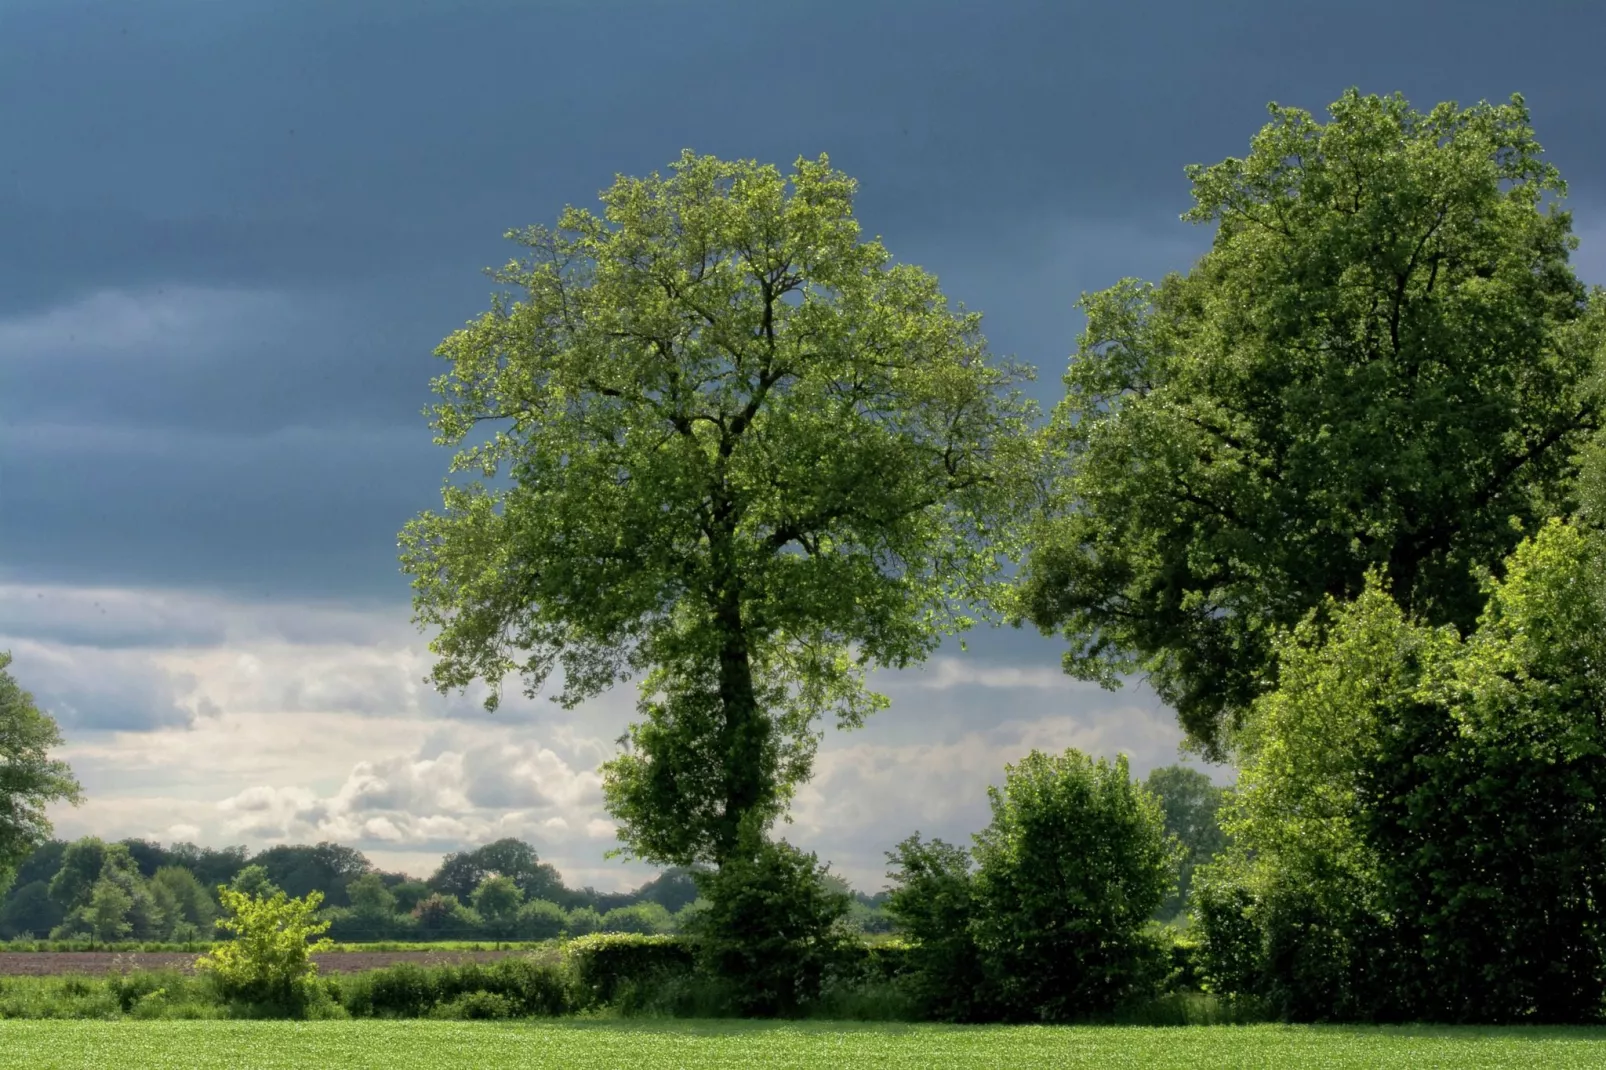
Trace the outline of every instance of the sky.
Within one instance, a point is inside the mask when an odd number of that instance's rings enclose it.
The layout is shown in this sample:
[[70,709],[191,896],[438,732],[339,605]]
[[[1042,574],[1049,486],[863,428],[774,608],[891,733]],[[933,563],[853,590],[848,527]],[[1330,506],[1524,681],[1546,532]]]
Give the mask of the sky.
[[[630,684],[572,711],[517,695],[487,715],[479,691],[442,697],[422,681],[432,662],[397,561],[396,535],[410,517],[438,505],[451,450],[433,445],[425,417],[441,339],[486,309],[494,285],[481,271],[514,256],[507,229],[554,221],[566,203],[591,207],[616,175],[667,171],[682,149],[788,165],[822,153],[859,182],[858,219],[899,259],[935,272],[949,298],[981,313],[991,350],[1037,367],[1034,397],[1052,406],[1079,327],[1077,296],[1127,277],[1188,270],[1211,233],[1177,219],[1190,203],[1184,165],[1244,155],[1272,100],[1320,113],[1348,87],[1405,94],[1417,108],[1526,96],[1539,140],[1569,183],[1583,279],[1606,284],[1606,5],[1581,2],[1132,2],[895,0],[377,3],[0,0],[0,647],[15,655],[11,673],[58,721],[87,802],[52,809],[57,833],[248,846],[337,840],[388,868],[426,875],[443,853],[511,834],[528,840],[575,885],[632,888],[653,871],[603,855],[616,844],[596,773],[635,710]],[[944,646],[926,665],[875,677],[893,704],[859,732],[831,733],[782,833],[867,891],[884,885],[885,852],[915,830],[961,843],[988,821],[986,789],[1031,748],[1128,755],[1135,774],[1179,760],[1176,719],[1137,681],[1114,693],[1063,676],[1057,640],[1007,628]]]

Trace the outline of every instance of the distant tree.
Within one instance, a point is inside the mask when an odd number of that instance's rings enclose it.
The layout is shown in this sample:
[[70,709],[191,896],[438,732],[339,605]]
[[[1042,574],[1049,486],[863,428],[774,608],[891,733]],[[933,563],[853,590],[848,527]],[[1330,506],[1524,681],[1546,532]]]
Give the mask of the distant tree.
[[466,938],[474,935],[482,922],[476,913],[458,901],[454,896],[436,893],[417,903],[412,912],[420,936],[428,938]]
[[696,871],[683,867],[670,867],[657,877],[637,888],[635,894],[638,899],[659,904],[672,914],[699,898],[695,876]]
[[487,877],[503,876],[512,880],[526,898],[559,898],[566,890],[556,869],[549,864],[541,862],[533,846],[514,838],[505,838],[472,850],[448,854],[428,883],[434,890],[467,900]]
[[270,881],[276,886],[284,889],[290,898],[302,898],[315,889],[322,893],[327,904],[332,907],[346,906],[348,902],[346,888],[349,882],[372,868],[366,857],[356,849],[326,841],[313,845],[280,845],[269,848],[252,857],[251,864],[263,867]]
[[159,843],[137,838],[129,838],[119,841],[130,853],[141,876],[150,879],[162,866],[170,864],[170,855]]
[[66,841],[51,839],[41,844],[25,857],[15,872],[15,880],[18,885],[37,882],[49,883],[59,869],[68,845]]
[[[383,878],[377,873],[370,872],[359,876],[346,887],[351,909],[357,914],[366,918],[388,918],[398,910],[398,899],[395,893],[385,885]],[[416,903],[410,903],[409,909]]]
[[569,911],[566,916],[565,930],[569,936],[584,936],[600,931],[602,923],[602,916],[592,907],[581,907]]
[[[116,885],[127,902],[125,918],[135,939],[159,939],[167,934],[171,921],[141,875],[128,847],[120,843],[108,844],[94,837],[87,837],[68,845],[63,853],[61,865],[49,886],[49,894],[66,915],[59,928],[63,935],[91,932],[109,907],[95,908],[92,902],[96,889],[105,882]],[[122,902],[117,897],[110,897],[107,902]]]
[[426,882],[409,879],[391,886],[390,891],[395,897],[397,911],[406,914],[411,914],[418,903],[432,895],[432,890]]
[[[87,903],[94,885],[101,877],[108,855],[114,849],[96,837],[84,837],[67,845],[62,854],[60,863],[49,885],[51,898],[67,912]],[[132,868],[131,856],[128,864]]]
[[88,903],[81,909],[85,928],[97,940],[108,943],[126,938],[134,928],[129,918],[133,905],[133,899],[123,887],[113,880],[103,879],[93,885]]
[[55,720],[37,708],[33,696],[20,688],[7,669],[13,659],[9,652],[0,652],[0,896],[8,889],[20,864],[33,850],[50,839],[51,826],[44,809],[51,803],[64,800],[76,805],[82,800],[81,788],[65,762],[48,757],[51,750],[63,741]]
[[543,899],[524,903],[520,908],[516,920],[515,934],[518,939],[535,941],[554,939],[564,934],[568,928],[568,914],[557,904]]
[[244,846],[234,846],[220,849],[202,848],[190,843],[178,843],[169,847],[166,852],[169,864],[181,866],[192,872],[209,893],[218,886],[229,883],[247,863],[248,853]]
[[209,932],[218,915],[218,907],[198,878],[187,868],[180,866],[164,866],[155,872],[150,881],[153,889],[163,889],[176,912],[168,915],[174,924],[182,922],[192,925],[200,932]]
[[270,880],[267,868],[260,864],[252,863],[239,871],[229,885],[230,889],[247,896],[264,899],[268,899],[281,890]]
[[31,934],[36,938],[44,938],[65,920],[65,911],[50,898],[48,882],[35,880],[27,883],[19,883],[0,908],[0,939],[9,939],[25,934]]
[[1176,838],[1184,851],[1179,867],[1177,888],[1158,908],[1157,917],[1168,919],[1176,917],[1186,904],[1195,868],[1218,855],[1225,848],[1226,838],[1217,817],[1226,791],[1214,784],[1206,774],[1184,766],[1173,765],[1152,770],[1144,783],[1145,788],[1160,800],[1166,834]]
[[401,534],[403,568],[414,576],[416,622],[440,627],[432,680],[443,691],[485,680],[494,710],[505,674],[520,671],[532,696],[558,666],[569,706],[644,671],[627,751],[604,767],[607,804],[633,854],[664,865],[722,861],[748,814],[770,824],[812,767],[818,717],[853,727],[886,701],[863,687],[867,668],[919,661],[984,603],[990,579],[1016,547],[1014,518],[1028,505],[1037,447],[1029,428],[1034,407],[1012,389],[1029,371],[987,358],[976,316],[950,310],[932,277],[861,238],[851,209],[856,184],[820,160],[799,160],[789,178],[773,167],[686,154],[669,177],[621,178],[603,196],[604,216],[570,207],[557,224],[509,234],[533,254],[493,275],[523,292],[449,337],[438,351],[453,367],[434,384],[444,401],[431,411],[438,444],[455,445],[483,421],[509,421],[490,443],[459,452],[451,468],[495,475],[506,463],[512,489],[446,485],[444,514],[424,513]]
[[641,902],[627,906],[617,907],[602,915],[600,931],[617,933],[658,934],[669,932],[674,926],[673,918],[663,906],[655,902]]
[[493,876],[485,879],[474,891],[471,904],[479,914],[491,935],[501,938],[508,938],[512,933],[519,910],[524,900],[522,892],[512,878],[504,876]]
[[1601,423],[1602,399],[1589,380],[1606,349],[1606,294],[1586,291],[1569,266],[1571,215],[1545,203],[1566,191],[1556,169],[1542,159],[1523,100],[1417,113],[1400,97],[1361,96],[1353,89],[1332,105],[1325,126],[1300,109],[1277,107],[1245,158],[1189,168],[1196,204],[1184,219],[1218,225],[1212,248],[1191,271],[1154,285],[1130,279],[1081,300],[1088,319],[1050,433],[1063,463],[1052,508],[1022,572],[1021,616],[1068,639],[1067,671],[1114,687],[1120,674],[1140,669],[1207,755],[1220,756],[1227,730],[1277,681],[1273,640],[1328,598],[1353,599],[1370,568],[1386,568],[1393,597],[1426,622],[1471,630],[1483,603],[1476,570],[1496,570],[1523,536],[1571,506],[1575,454]]

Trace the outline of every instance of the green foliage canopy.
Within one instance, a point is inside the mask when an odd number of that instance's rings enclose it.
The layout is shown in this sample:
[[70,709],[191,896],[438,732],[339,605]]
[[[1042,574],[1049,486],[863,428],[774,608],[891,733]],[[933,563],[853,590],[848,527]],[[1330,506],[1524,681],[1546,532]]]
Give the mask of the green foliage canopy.
[[1471,636],[1411,622],[1374,576],[1355,603],[1330,609],[1330,626],[1302,625],[1283,643],[1281,685],[1257,702],[1234,742],[1241,761],[1240,784],[1223,811],[1232,846],[1201,880],[1208,957],[1231,966],[1215,972],[1226,988],[1260,995],[1289,1017],[1396,1018],[1485,1022],[1596,1020],[1606,998],[1606,919],[1599,891],[1606,883],[1606,685],[1606,535],[1555,519],[1515,548]]
[[1566,191],[1554,167],[1542,160],[1524,102],[1416,112],[1400,97],[1362,96],[1351,90],[1332,106],[1325,126],[1299,109],[1277,107],[1245,158],[1188,168],[1196,204],[1184,219],[1218,224],[1212,248],[1191,271],[1153,284],[1131,279],[1081,299],[1088,318],[1050,432],[1062,465],[1051,508],[1024,569],[1017,614],[1070,640],[1066,670],[1112,687],[1120,673],[1142,669],[1205,754],[1220,756],[1222,731],[1275,681],[1274,638],[1327,598],[1354,599],[1369,568],[1385,567],[1398,602],[1425,621],[1470,630],[1483,603],[1474,570],[1496,568],[1523,535],[1568,507],[1575,455],[1601,421],[1598,375],[1606,345],[1606,296],[1585,290],[1569,266],[1571,216],[1542,201]]
[[1001,1005],[1014,1015],[1053,1020],[1112,1009],[1159,979],[1145,930],[1156,909],[1175,886],[1181,847],[1165,833],[1159,801],[1130,779],[1125,755],[1097,761],[1071,748],[1059,756],[1034,751],[1006,770],[1005,786],[988,788],[994,820],[975,837],[976,903],[973,931]]
[[970,620],[959,607],[983,605],[1001,559],[1019,551],[1019,520],[1034,488],[1033,406],[1015,390],[1027,369],[987,358],[976,315],[950,310],[931,275],[909,265],[892,266],[880,242],[862,241],[851,210],[855,183],[820,160],[798,159],[794,172],[686,153],[670,177],[620,178],[602,196],[604,215],[569,207],[557,224],[510,233],[530,254],[493,275],[524,292],[449,337],[437,351],[453,368],[433,384],[444,401],[431,410],[438,444],[457,445],[482,421],[509,425],[454,458],[451,470],[512,475],[509,489],[446,485],[443,514],[425,512],[401,533],[403,569],[413,575],[415,622],[439,626],[432,679],[442,691],[485,680],[494,710],[505,674],[519,670],[532,697],[555,669],[562,671],[561,701],[572,705],[637,672],[646,672],[628,751],[605,767],[608,803],[633,854],[666,865],[721,860],[737,847],[742,819],[756,813],[767,826],[811,767],[819,717],[852,727],[886,701],[862,686],[867,667],[915,662]]
[[329,928],[329,922],[314,918],[323,896],[317,890],[303,898],[291,899],[277,889],[269,896],[255,896],[221,885],[217,891],[227,915],[218,924],[236,935],[234,940],[219,944],[195,962],[196,968],[211,973],[226,997],[293,1008],[305,1003],[318,967],[310,955],[328,948],[332,942],[318,937]]
[[51,825],[45,815],[45,805],[57,801],[81,802],[81,788],[66,763],[49,757],[49,751],[63,741],[55,721],[37,708],[32,695],[22,689],[7,670],[12,660],[10,652],[0,652],[0,895],[7,890],[18,866],[34,848],[49,840]]

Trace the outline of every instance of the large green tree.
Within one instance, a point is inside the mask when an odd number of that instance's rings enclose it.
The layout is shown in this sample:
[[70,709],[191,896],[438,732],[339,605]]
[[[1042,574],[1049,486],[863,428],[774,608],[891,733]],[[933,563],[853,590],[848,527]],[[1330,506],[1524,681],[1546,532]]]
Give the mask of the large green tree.
[[1535,141],[1524,101],[1417,112],[1400,97],[1362,96],[1352,89],[1333,105],[1325,125],[1299,109],[1276,107],[1245,158],[1188,168],[1196,204],[1184,219],[1218,226],[1212,248],[1187,274],[1171,274],[1157,285],[1131,279],[1081,299],[1088,319],[1051,427],[1062,474],[1024,573],[1018,615],[1068,638],[1067,671],[1113,686],[1121,674],[1141,669],[1206,754],[1220,755],[1221,730],[1274,682],[1273,638],[1327,598],[1353,599],[1370,567],[1384,567],[1400,605],[1429,623],[1471,628],[1483,603],[1475,571],[1493,568],[1547,517],[1569,509],[1574,455],[1601,420],[1599,389],[1590,385],[1606,340],[1606,297],[1586,290],[1569,267],[1570,217],[1553,203],[1566,189]]
[[81,788],[65,762],[50,757],[50,750],[63,742],[56,722],[36,706],[33,696],[21,688],[7,670],[12,660],[10,652],[0,652],[0,895],[7,890],[18,866],[34,849],[50,840],[51,824],[44,811],[47,805],[56,801],[81,802]]
[[1606,535],[1554,520],[1516,548],[1470,636],[1411,622],[1376,581],[1355,601],[1333,609],[1328,628],[1301,625],[1283,645],[1280,687],[1257,701],[1234,742],[1242,771],[1224,818],[1235,843],[1200,879],[1207,962],[1225,991],[1252,992],[1289,1017],[1504,1022],[1597,1020],[1606,998],[1606,787]]
[[741,833],[747,818],[767,827],[810,769],[822,716],[853,727],[886,701],[864,688],[866,669],[914,663],[978,611],[1002,558],[1018,551],[1017,518],[1034,490],[1033,406],[1013,388],[1028,372],[988,358],[976,315],[950,309],[931,274],[891,261],[879,241],[863,241],[852,211],[855,183],[820,160],[799,159],[793,172],[684,153],[670,177],[620,178],[602,194],[603,215],[569,207],[553,231],[539,226],[509,234],[530,252],[492,276],[519,289],[439,347],[453,370],[435,381],[437,443],[456,446],[482,421],[502,424],[487,441],[459,452],[451,469],[512,477],[508,488],[447,484],[444,514],[424,513],[402,532],[403,568],[414,576],[416,622],[440,627],[432,680],[443,691],[485,680],[494,710],[505,674],[520,671],[532,696],[561,668],[560,701],[571,706],[641,671],[639,714],[623,754],[605,767],[607,801],[633,854],[667,865],[722,860],[759,842]]

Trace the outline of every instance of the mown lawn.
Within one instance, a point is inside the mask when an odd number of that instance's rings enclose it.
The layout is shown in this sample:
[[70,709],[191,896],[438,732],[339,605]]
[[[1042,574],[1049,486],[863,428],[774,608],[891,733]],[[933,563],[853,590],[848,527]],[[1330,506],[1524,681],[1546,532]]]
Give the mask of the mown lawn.
[[607,1068],[811,1068],[865,1067],[940,1070],[944,1068],[1125,1067],[1165,1070],[1360,1068],[1564,1070],[1576,1067],[1606,1067],[1606,1030],[1289,1027],[1277,1026],[1158,1028],[958,1027],[772,1023],[587,1021],[519,1023],[404,1021],[307,1022],[83,1021],[0,1021],[0,1067],[57,1068],[243,1068],[325,1067],[398,1069],[452,1067]]

